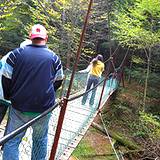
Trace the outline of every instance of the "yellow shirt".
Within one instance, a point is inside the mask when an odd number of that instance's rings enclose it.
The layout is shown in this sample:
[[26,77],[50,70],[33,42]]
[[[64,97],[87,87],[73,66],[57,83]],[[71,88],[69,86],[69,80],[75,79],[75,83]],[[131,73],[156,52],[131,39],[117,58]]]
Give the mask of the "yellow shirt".
[[101,77],[101,75],[104,70],[104,63],[98,60],[96,65],[94,67],[92,63],[92,66],[90,72],[91,75],[94,75],[98,77]]

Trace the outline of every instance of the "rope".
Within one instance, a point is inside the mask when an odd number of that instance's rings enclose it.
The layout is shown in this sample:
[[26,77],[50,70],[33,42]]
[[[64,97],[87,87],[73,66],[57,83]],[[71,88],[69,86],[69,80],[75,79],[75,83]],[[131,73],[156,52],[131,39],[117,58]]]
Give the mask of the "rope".
[[117,160],[121,160],[120,159],[117,153],[113,143],[107,129],[103,120],[101,113],[99,112],[100,117],[105,131],[107,135],[113,150],[115,153]]

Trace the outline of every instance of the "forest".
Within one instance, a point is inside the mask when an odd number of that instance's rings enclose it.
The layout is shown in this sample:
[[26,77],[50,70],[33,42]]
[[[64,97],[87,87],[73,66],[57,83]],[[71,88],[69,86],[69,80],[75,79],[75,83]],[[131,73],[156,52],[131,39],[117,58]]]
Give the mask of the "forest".
[[[86,31],[84,37],[83,44],[77,70],[83,69],[88,65],[90,60],[98,54],[103,54],[105,62],[112,57],[112,66],[111,73],[114,69],[118,69],[124,61],[123,72],[123,77],[119,86],[109,103],[105,104],[104,110],[102,111],[102,115],[105,125],[109,131],[110,135],[114,140],[114,145],[117,150],[120,150],[125,160],[160,160],[160,71],[160,0],[94,0],[91,9]],[[89,3],[89,0],[0,0],[0,55],[3,56],[13,49],[19,47],[20,43],[29,38],[29,31],[32,25],[37,24],[43,24],[47,29],[49,38],[47,46],[60,56],[64,69],[73,69],[82,30]],[[90,150],[86,151],[89,142],[83,140],[78,148],[73,154],[76,157],[81,160],[93,160],[90,154]],[[114,160],[113,156],[100,156],[95,160]],[[107,70],[108,64],[106,62],[105,67]],[[84,148],[85,155],[81,153]]]

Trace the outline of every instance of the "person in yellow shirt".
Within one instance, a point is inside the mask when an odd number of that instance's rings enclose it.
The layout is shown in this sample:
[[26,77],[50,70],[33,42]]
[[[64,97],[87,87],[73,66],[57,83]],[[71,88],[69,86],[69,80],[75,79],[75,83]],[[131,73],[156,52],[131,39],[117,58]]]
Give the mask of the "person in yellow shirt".
[[[91,61],[89,67],[88,65],[87,69],[80,71],[79,71],[80,73],[89,72],[89,76],[87,82],[86,91],[87,91],[91,88],[92,84],[94,88],[98,83],[103,71],[104,71],[104,69],[103,56],[99,54],[98,54],[96,58],[95,58]],[[89,104],[92,105],[94,104],[94,101],[96,93],[96,88],[92,90],[91,99],[90,97]],[[83,96],[82,100],[82,104],[83,106],[86,102],[88,97],[88,93],[87,93]]]

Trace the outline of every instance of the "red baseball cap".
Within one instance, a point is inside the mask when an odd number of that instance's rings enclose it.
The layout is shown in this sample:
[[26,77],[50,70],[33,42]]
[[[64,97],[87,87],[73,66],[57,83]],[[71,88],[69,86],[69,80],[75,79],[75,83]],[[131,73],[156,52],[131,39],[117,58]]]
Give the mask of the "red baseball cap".
[[37,24],[33,26],[30,33],[30,38],[31,40],[35,38],[39,38],[46,39],[47,37],[47,32],[44,26],[40,25],[41,24]]

